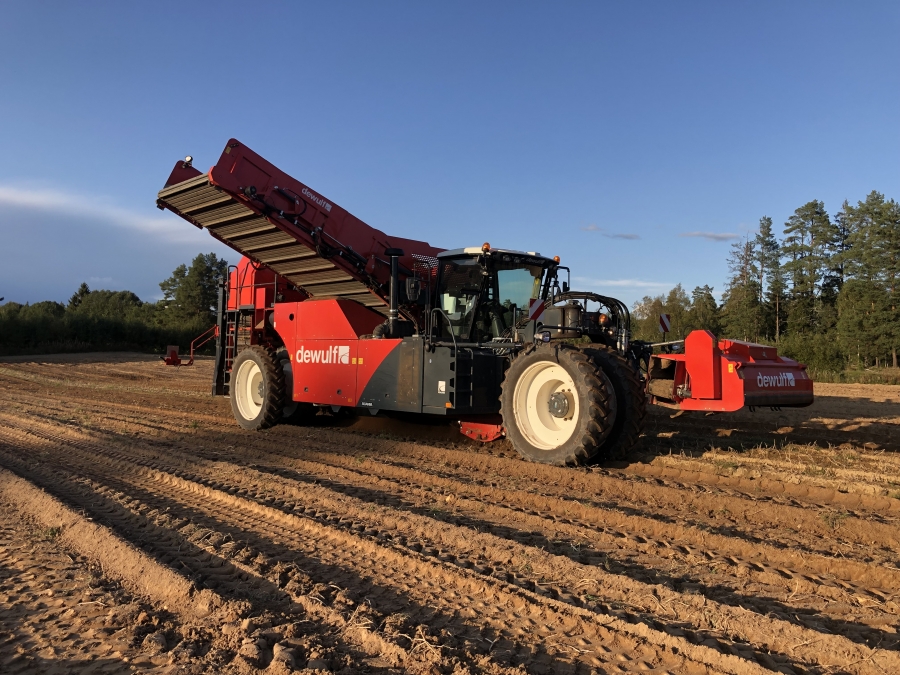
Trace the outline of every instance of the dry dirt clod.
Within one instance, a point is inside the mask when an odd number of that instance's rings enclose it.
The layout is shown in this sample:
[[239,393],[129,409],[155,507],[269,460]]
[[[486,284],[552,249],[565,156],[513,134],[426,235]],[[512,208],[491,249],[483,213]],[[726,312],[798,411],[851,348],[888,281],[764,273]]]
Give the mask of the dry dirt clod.
[[328,663],[324,660],[320,659],[312,659],[312,658],[308,660],[306,667],[310,670],[330,672],[330,668]]
[[191,643],[186,641],[182,641],[173,648],[169,654],[170,663],[185,663],[190,661],[194,656],[196,652],[195,646]]
[[295,666],[296,662],[295,653],[293,649],[280,643],[276,643],[273,647],[273,662],[280,662],[292,670]]
[[249,638],[245,638],[239,650],[239,654],[252,664],[256,664],[261,660],[264,646],[260,646],[259,641]]
[[143,641],[142,644],[143,649],[153,654],[157,654],[163,652],[167,649],[167,641],[163,632],[157,631],[146,636]]

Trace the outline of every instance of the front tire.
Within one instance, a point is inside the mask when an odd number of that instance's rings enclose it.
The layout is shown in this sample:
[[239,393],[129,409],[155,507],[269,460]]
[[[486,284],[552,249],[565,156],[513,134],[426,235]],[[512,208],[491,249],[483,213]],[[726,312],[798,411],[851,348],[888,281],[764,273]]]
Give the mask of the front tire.
[[283,414],[285,395],[285,383],[282,369],[273,352],[259,345],[254,345],[240,352],[234,362],[229,386],[232,410],[236,420],[242,428],[250,430],[261,430],[272,426],[280,420]]
[[562,466],[588,463],[595,457],[612,429],[616,416],[616,399],[610,382],[604,372],[583,353],[565,344],[535,348],[515,358],[505,376],[501,396],[501,412],[507,436],[519,454],[528,460]]

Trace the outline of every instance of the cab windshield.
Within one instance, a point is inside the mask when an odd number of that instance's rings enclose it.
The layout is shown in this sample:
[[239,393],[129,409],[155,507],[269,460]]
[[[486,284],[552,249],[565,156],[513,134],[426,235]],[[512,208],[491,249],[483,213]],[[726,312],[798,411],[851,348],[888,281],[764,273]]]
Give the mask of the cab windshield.
[[460,341],[482,342],[509,336],[515,321],[527,313],[531,300],[540,297],[544,266],[503,261],[493,263],[487,268],[483,267],[475,257],[441,261],[438,302],[444,316],[440,324],[440,336],[446,339],[453,337]]

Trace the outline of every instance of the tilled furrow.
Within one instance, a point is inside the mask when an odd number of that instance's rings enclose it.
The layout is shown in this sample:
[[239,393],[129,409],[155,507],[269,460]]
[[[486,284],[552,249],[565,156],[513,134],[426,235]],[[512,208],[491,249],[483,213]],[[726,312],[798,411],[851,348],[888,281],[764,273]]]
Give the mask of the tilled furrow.
[[[454,485],[446,489],[419,486],[395,476],[390,480],[347,469],[330,471],[312,463],[295,461],[290,475],[283,466],[253,466],[258,470],[325,487],[365,500],[416,513],[425,512],[429,507],[418,506],[426,502],[440,506],[442,501],[450,500],[452,513],[447,516],[453,522],[529,545],[540,546],[548,551],[588,565],[601,565],[618,573],[667,586],[686,585],[714,600],[737,606],[749,606],[764,614],[772,612],[777,616],[806,625],[813,619],[795,619],[795,613],[812,614],[832,632],[847,635],[873,646],[892,648],[896,642],[896,635],[861,624],[848,624],[842,611],[832,612],[829,606],[835,604],[881,606],[887,603],[896,610],[891,593],[761,561],[724,555],[714,549],[695,549],[668,539],[655,539],[567,515],[515,505],[513,499],[469,493],[464,486]],[[708,587],[701,581],[689,578],[696,573],[699,557],[703,566],[716,569],[715,586]],[[754,583],[773,591],[780,588],[784,601],[761,596]],[[674,561],[683,566],[677,578],[664,572]],[[510,520],[511,511],[519,522],[515,530],[503,524]]]
[[90,380],[75,379],[14,369],[4,366],[0,366],[0,375],[16,380],[21,380],[52,388],[64,387],[69,388],[85,389],[97,391],[126,392],[138,394],[152,394],[170,397],[197,398],[208,398],[208,393],[199,391],[193,391],[166,389],[157,387],[125,385],[118,382],[102,383]]
[[[841,620],[830,620],[819,611],[815,609],[804,610],[788,606],[775,600],[757,599],[745,596],[731,598],[732,604],[738,607],[746,607],[763,614],[771,613],[775,616],[803,627],[819,630],[830,630],[849,637],[860,642],[887,647],[893,644],[893,635],[886,634],[880,629],[857,623],[846,623]],[[576,529],[574,540],[583,541],[581,537],[584,533],[577,531],[577,526],[571,525],[568,519],[564,522],[555,517],[551,525],[554,530],[554,538],[542,538],[527,530],[522,531],[526,537],[516,536],[516,531],[509,532],[507,528],[491,529],[490,524],[480,520],[474,528],[518,541],[524,545],[545,547],[552,552],[561,548],[565,551],[564,542],[559,539],[561,531]],[[647,586],[641,584],[617,599],[631,609],[623,613],[635,612],[638,616],[632,617],[652,625],[651,613],[660,609],[659,601],[654,596],[658,591],[647,592]],[[808,594],[820,597],[828,597],[827,588],[820,588],[814,580],[806,576],[803,580],[798,576],[793,578],[793,584],[789,592],[789,600]],[[615,539],[625,551],[630,545],[634,549],[639,549],[649,544],[640,536],[629,535],[626,531],[622,531]],[[575,560],[587,560],[587,565],[572,576],[580,580],[597,568],[598,561],[591,561],[592,553],[584,552],[577,556],[568,555]],[[567,598],[578,597],[579,588],[566,588],[564,584],[555,584],[547,587],[550,592],[558,597]],[[112,452],[107,452],[111,456],[115,456],[124,462],[123,466],[127,467],[134,463],[154,466],[154,462],[147,462],[142,457]],[[703,629],[697,640],[710,639],[730,641],[722,636],[702,635],[702,632],[709,630],[709,626],[695,619],[692,627]],[[880,591],[872,591],[858,598],[869,597],[871,604],[881,603],[884,599]],[[604,589],[602,593],[596,590],[581,588],[582,595],[589,590],[605,597],[615,597],[615,593],[610,589]],[[847,599],[855,597],[847,591],[854,588],[845,583],[846,588],[834,587],[845,597],[832,599]],[[711,599],[722,602],[722,581],[717,580],[716,593],[711,595]],[[204,477],[221,472],[209,466],[205,466],[202,470]],[[526,588],[533,583],[528,577],[522,579],[514,578],[513,583],[524,584]],[[703,584],[691,584],[692,592],[703,592]],[[525,514],[524,518],[529,519],[540,527],[538,516]],[[374,479],[369,475],[362,475],[361,478],[371,484]],[[775,577],[779,579],[786,575],[785,570],[780,569]],[[332,483],[329,487],[341,489],[342,483]],[[491,564],[502,569],[503,565],[495,560]],[[342,505],[332,505],[331,508],[340,511]],[[396,508],[403,506],[392,502],[391,507]],[[643,598],[644,600],[635,604],[634,598]],[[358,490],[367,488],[354,488],[348,485],[347,489]],[[202,481],[206,479],[198,476],[193,480]],[[737,561],[732,560],[728,563],[734,566]],[[546,578],[558,576],[551,573]],[[762,571],[759,576],[764,577],[766,573]],[[313,468],[328,468],[314,465]],[[745,623],[740,618],[736,623]],[[388,483],[387,488],[395,487]],[[427,533],[418,536],[428,537]],[[316,478],[321,481],[321,474]],[[345,482],[350,483],[344,475]],[[90,443],[82,441],[82,445]],[[662,545],[669,546],[665,541]],[[727,594],[724,599],[729,600]],[[460,521],[459,517],[453,520]],[[479,510],[484,511],[484,506]],[[604,555],[603,561],[607,562]],[[663,593],[667,592],[664,588]]]
[[[339,609],[323,606],[318,594],[298,595],[297,591],[306,588],[335,588],[333,584],[314,584],[294,565],[286,565],[264,558],[260,551],[240,542],[256,522],[244,522],[249,528],[235,532],[241,540],[228,533],[224,536],[214,529],[198,527],[192,520],[174,513],[170,504],[160,502],[159,494],[143,492],[122,481],[110,479],[105,483],[59,469],[30,465],[11,455],[5,445],[0,445],[0,458],[3,464],[67,502],[109,526],[125,539],[134,543],[180,574],[189,578],[197,589],[205,587],[249,605],[256,612],[263,610],[281,610],[290,616],[293,600],[304,609],[308,616],[346,635],[370,654],[419,670],[433,660],[430,654],[417,654],[400,646],[386,636],[370,630],[372,624],[359,609],[342,613]],[[208,542],[218,540],[219,551]]]
[[[755,480],[722,476],[674,467],[660,466],[653,464],[637,464],[625,470],[596,468],[591,471],[598,476],[611,477],[623,482],[649,485],[654,490],[659,487],[672,488],[684,495],[684,491],[695,493],[707,493],[711,496],[722,495],[768,504],[803,509],[829,507],[839,510],[842,515],[893,526],[900,511],[900,500],[863,494],[842,492],[836,489],[806,485],[797,485],[769,479]],[[108,408],[133,411],[137,417],[113,416],[109,419],[140,426],[143,412],[159,412],[159,405],[137,406],[111,401],[100,404],[93,401],[98,414],[109,417]],[[369,437],[341,432],[331,432],[327,429],[310,429],[320,442],[329,443],[328,435],[341,434],[337,442],[346,448],[350,436],[355,436],[356,442],[351,445],[372,445],[375,441]],[[437,464],[446,448],[429,447],[427,456],[422,455],[422,443],[414,447],[413,456]],[[200,415],[193,411],[189,419],[183,418],[185,427],[192,428],[199,420],[213,425],[222,419],[214,415]],[[519,463],[497,458],[504,466],[504,474]],[[465,452],[473,456],[475,464],[483,465],[483,453]],[[768,518],[753,523],[753,527],[767,527]],[[698,510],[692,505],[686,505],[689,513]],[[84,405],[91,405],[92,401],[83,399]],[[391,445],[402,454],[403,448]],[[175,420],[168,416],[167,421],[169,425]],[[177,411],[177,407],[167,405],[170,410]],[[788,517],[785,522],[793,522],[793,518]],[[416,468],[423,468],[421,464],[415,463]],[[181,422],[182,414],[175,417]],[[456,462],[463,469],[469,468]]]
[[[193,430],[201,422],[211,425],[220,425],[223,420],[221,415],[201,413],[195,407],[188,412],[176,402],[167,401],[164,405],[140,405],[133,403],[124,403],[121,399],[99,402],[93,399],[69,395],[51,408],[45,406],[46,397],[39,396],[17,395],[17,403],[21,406],[29,405],[27,416],[40,419],[50,424],[57,424],[78,428],[86,417],[91,428],[95,422],[101,423],[101,428],[122,433],[122,427],[128,427],[128,432],[161,436],[172,434],[174,424],[186,430]],[[218,401],[211,399],[205,407],[216,409]]]
[[[573,607],[560,602],[408,550],[401,551],[378,544],[384,534],[354,535],[328,526],[168,474],[152,477],[129,475],[130,493],[135,491],[135,483],[146,481],[144,498],[153,494],[171,510],[178,503],[192,522],[220,531],[266,533],[270,542],[266,547],[270,556],[296,554],[297,549],[328,567],[324,579],[350,575],[349,585],[360,586],[360,579],[370,578],[362,587],[370,592],[370,600],[377,607],[381,594],[408,596],[402,604],[409,611],[412,607],[425,625],[446,627],[450,634],[468,636],[465,646],[471,651],[482,641],[493,657],[499,658],[498,641],[513,651],[502,660],[533,660],[534,631],[543,638],[538,642],[549,657],[562,663],[594,664],[615,663],[635,669],[673,668],[681,672],[693,670],[691,663],[706,665],[716,672],[747,672],[752,663],[634,624]],[[117,462],[108,475],[91,477],[106,484],[120,479],[113,477],[122,471]],[[99,457],[91,467],[79,466],[79,473],[96,474],[96,464],[110,465]],[[434,608],[448,605],[455,608],[451,616],[437,616]],[[274,542],[282,541],[292,533],[292,545],[287,549]]]
[[[864,558],[872,556],[871,541],[877,541],[884,555],[894,557],[900,554],[900,535],[894,519],[864,511],[853,511],[846,507],[846,500],[836,506],[840,511],[830,510],[819,503],[777,500],[767,494],[713,488],[699,483],[675,482],[645,479],[640,476],[600,469],[592,469],[595,480],[572,480],[570,484],[558,486],[536,480],[532,488],[516,483],[513,491],[544,497],[574,500],[606,511],[615,510],[665,522],[684,523],[708,530],[727,529],[730,537],[739,537],[754,545],[763,543],[791,550],[800,549],[814,554],[848,556],[848,550],[862,545],[859,550]],[[506,487],[496,476],[487,478],[469,475],[466,467],[451,469],[436,462],[405,462],[379,455],[378,460],[400,467],[497,490]],[[825,516],[840,513],[840,530],[829,527]],[[797,532],[827,533],[828,537],[797,537]],[[899,501],[885,498],[877,501],[879,505]],[[717,519],[729,520],[727,525],[718,524]],[[789,527],[794,533],[785,535],[784,527]]]
[[[783,628],[777,629],[772,632],[780,632],[784,633],[786,638],[790,640],[799,640],[802,645],[804,637],[806,637],[807,642],[809,640],[808,636],[803,635],[803,631],[798,632],[794,627]],[[125,458],[118,460],[112,460],[117,461],[122,469],[126,469],[134,463],[134,459]],[[188,479],[191,483],[196,485],[197,483],[208,484],[210,483],[209,479],[197,476],[193,476]],[[141,462],[158,469],[162,468],[157,463],[151,462]],[[662,603],[670,602],[672,598],[668,597],[661,597]],[[723,613],[723,608],[719,607],[721,608],[717,608],[717,613]],[[746,620],[747,617],[735,617],[738,621],[742,619]],[[738,646],[733,646],[732,649],[739,652]],[[644,589],[644,593],[648,592],[646,586]],[[204,476],[209,472],[204,470]],[[724,613],[727,617],[728,613],[726,610]],[[809,664],[806,664],[806,667],[809,667]],[[657,603],[661,602],[658,599]],[[176,473],[180,473],[177,470]],[[820,641],[823,638],[819,638]],[[119,454],[118,452],[114,454]],[[269,498],[267,501],[271,500]],[[639,588],[635,590],[640,590]],[[377,533],[377,530],[374,531]],[[465,565],[465,562],[462,563]],[[662,594],[665,595],[665,593]]]
[[[166,565],[191,579],[202,570],[207,570],[221,580],[222,590],[233,598],[261,603],[266,607],[284,609],[290,605],[289,598],[260,579],[251,578],[224,560],[210,566],[209,554],[191,543],[170,523],[155,524],[140,512],[151,510],[129,503],[122,491],[101,494],[97,485],[86,481],[81,476],[62,470],[51,453],[46,451],[33,454],[28,463],[16,457],[15,446],[3,442],[0,447],[4,466],[34,482],[69,504],[81,508],[86,507],[94,519],[108,526],[121,537],[131,541]],[[47,469],[39,470],[34,462],[48,461]]]
[[[604,542],[618,547],[625,540],[657,548],[666,557],[687,556],[692,565],[700,555],[709,563],[733,566],[740,569],[740,575],[764,573],[769,580],[781,579],[795,592],[797,582],[812,584],[819,588],[872,596],[879,601],[889,600],[900,587],[900,571],[853,559],[853,551],[842,550],[839,557],[820,555],[745,540],[730,529],[727,535],[643,515],[622,513],[619,509],[596,505],[590,499],[565,497],[547,491],[508,489],[489,479],[403,466],[382,457],[360,464],[359,458],[340,453],[291,449],[276,441],[261,439],[255,449],[264,451],[268,458],[283,456],[313,475],[328,476],[329,468],[357,473],[359,477],[348,482],[364,486],[374,478],[381,478],[407,489],[435,490],[444,495],[464,496],[476,502],[501,507],[566,525],[576,525],[608,538]],[[891,537],[897,537],[896,528],[891,528]],[[227,453],[234,459],[238,459],[239,453]],[[347,474],[342,474],[340,480],[347,481]],[[826,597],[833,597],[833,593],[825,591]]]
[[[898,669],[882,651],[836,653],[840,643],[814,634],[852,633],[859,612],[848,608],[846,622],[823,620],[824,612],[837,617],[852,596],[884,607],[883,647],[893,640],[890,617],[896,615],[890,584],[872,583],[841,569],[810,569],[804,558],[824,552],[839,553],[873,571],[888,570],[870,560],[894,564],[897,549],[892,501],[864,495],[808,490],[812,480],[795,487],[769,480],[753,481],[704,473],[703,464],[674,464],[677,475],[655,464],[583,474],[509,461],[508,449],[474,453],[407,443],[395,443],[330,429],[278,427],[265,434],[248,434],[230,427],[225,431],[207,428],[221,417],[177,414],[160,409],[158,393],[129,391],[113,403],[114,414],[104,415],[104,400],[117,395],[115,378],[96,367],[98,388],[80,388],[78,404],[90,413],[88,439],[78,429],[61,430],[54,443],[79,448],[78,475],[90,491],[108,497],[114,488],[124,500],[165,527],[163,511],[175,504],[184,526],[176,531],[212,556],[217,551],[209,542],[250,532],[255,538],[243,547],[254,559],[232,563],[275,582],[268,570],[297,553],[289,543],[281,556],[277,538],[297,537],[295,528],[254,529],[253,508],[230,516],[227,502],[204,510],[203,503],[154,489],[153,482],[186,481],[182,487],[213,500],[229,492],[253,505],[300,518],[405,555],[412,551],[479,575],[504,566],[497,558],[445,539],[445,533],[490,532],[511,552],[534,552],[543,547],[561,557],[558,569],[589,569],[605,562],[636,578],[697,580],[695,590],[721,601],[720,587],[734,585],[733,605],[744,604],[737,590],[744,581],[746,606],[773,615],[810,628],[815,637],[787,631],[785,647],[764,643],[792,655],[765,665],[814,671],[829,660],[852,672],[892,672]],[[505,578],[509,583],[561,601],[604,613],[570,593],[574,585],[567,579],[550,579],[553,565],[541,559],[535,567]],[[686,593],[633,600],[631,596],[608,614],[634,613],[636,622],[652,620],[652,603],[656,603],[662,631],[677,625],[678,614],[671,612],[671,599],[695,601]],[[768,546],[765,559],[719,553],[713,535],[748,544],[750,550]],[[28,406],[19,405],[14,417],[35,416],[42,431],[62,420],[39,412],[47,397],[28,396]],[[747,507],[717,523],[702,512],[707,502]],[[608,522],[609,514],[663,521],[668,527],[654,530],[652,523]],[[685,566],[712,567],[728,581],[713,585],[708,574],[693,575]],[[720,605],[709,603],[710,621],[734,620]],[[691,618],[686,633],[693,640],[713,633],[692,630],[707,624]],[[57,381],[41,385],[55,397],[65,384]],[[767,523],[771,516],[800,525],[794,536],[789,525]],[[871,545],[885,540],[895,543],[869,557]],[[855,633],[871,644],[880,633],[867,629]],[[109,467],[93,470],[99,454],[111,459]],[[777,587],[780,596],[752,600],[752,594],[764,594]],[[833,531],[812,532],[827,517]],[[314,453],[289,450],[291,444],[316,448]],[[585,494],[579,513],[570,497]],[[31,437],[19,446],[43,450]],[[741,645],[726,639],[720,647],[732,651]],[[596,486],[598,477],[607,479],[598,500]],[[791,546],[803,554],[800,562],[789,557]],[[829,598],[837,604],[826,608],[814,598]],[[796,611],[806,605],[805,595],[818,611]],[[215,574],[196,578],[203,583],[216,583]],[[140,440],[121,434],[122,429],[140,433]],[[819,660],[804,657],[821,646]],[[400,471],[376,466],[391,463]],[[173,440],[173,424],[182,432]],[[214,462],[196,461],[199,454]],[[400,514],[388,522],[392,509]]]
[[[836,488],[806,484],[794,484],[769,478],[749,478],[719,475],[693,467],[691,463],[683,461],[668,463],[663,457],[659,464],[636,464],[624,469],[607,469],[610,475],[617,475],[627,479],[640,478],[651,484],[684,489],[694,489],[698,486],[711,493],[738,496],[751,500],[804,508],[817,508],[828,506],[845,511],[850,516],[890,525],[896,524],[900,518],[900,499],[856,492],[842,491]],[[741,464],[772,464],[769,460],[740,457]],[[858,472],[861,478],[884,480],[884,476],[869,472]]]
[[[648,517],[664,517],[666,512],[688,521],[695,520],[699,514],[724,513],[746,525],[744,533],[733,523],[734,535],[743,535],[750,541],[777,543],[783,536],[777,525],[786,525],[798,531],[819,533],[827,536],[784,541],[783,546],[792,550],[807,547],[813,552],[848,556],[848,550],[839,548],[844,544],[863,544],[861,551],[869,551],[873,540],[892,555],[900,551],[900,537],[891,514],[900,510],[900,500],[814,489],[809,486],[791,486],[779,481],[751,481],[743,478],[740,487],[707,485],[703,482],[673,481],[669,478],[649,479],[635,472],[610,469],[594,469],[584,472],[532,464],[476,453],[409,443],[392,443],[360,435],[320,428],[281,427],[271,430],[261,443],[303,457],[311,438],[318,447],[333,448],[337,456],[364,453],[398,466],[493,489],[506,487],[543,496],[592,501],[602,508],[631,509]],[[841,512],[842,528],[832,530],[823,518],[830,507]],[[697,520],[699,526],[716,527],[716,522]],[[797,499],[786,503],[784,495],[793,493]]]
[[[513,509],[518,513],[551,520],[556,528],[563,526],[581,527],[602,539],[596,543],[611,550],[632,551],[636,546],[648,554],[681,561],[694,566],[699,555],[708,565],[732,567],[743,585],[747,580],[789,588],[792,597],[819,596],[838,601],[846,594],[860,598],[871,598],[874,603],[889,601],[897,584],[896,574],[892,570],[874,569],[869,565],[801,555],[795,552],[788,555],[771,547],[752,545],[678,525],[661,529],[658,522],[626,517],[624,523],[597,525],[597,521],[623,520],[619,514],[603,509],[586,509],[584,504],[541,495],[531,498],[520,491],[509,491],[494,487],[475,491],[471,487],[451,478],[434,477],[431,486],[422,485],[422,472],[395,466],[388,479],[408,489],[437,489],[449,494],[460,494],[475,502]],[[315,454],[321,463],[341,468],[354,460],[338,455]],[[386,471],[375,462],[375,468],[360,478],[364,483],[374,474],[383,477]],[[304,470],[321,475],[320,467],[308,464]],[[277,452],[273,447],[272,454],[288,453],[291,458],[301,454],[288,451]],[[572,512],[589,511],[579,519]],[[666,582],[665,576],[655,575],[659,581]],[[863,580],[865,584],[854,583],[852,579]],[[803,564],[797,569],[798,557]]]
[[[739,424],[735,418],[729,428],[739,433],[729,439],[729,444],[739,448],[760,445],[769,446],[802,445],[806,444],[816,446],[830,445],[837,446],[848,444],[855,449],[864,449],[875,448],[893,452],[899,450],[895,436],[886,428],[878,429],[868,428],[860,434],[858,429],[853,430],[828,428],[821,418],[808,420],[815,426],[798,425],[787,435],[776,434],[774,429],[768,432],[758,433],[747,433],[748,419]],[[704,439],[715,438],[721,428],[721,424],[716,422],[707,422],[700,419],[688,420],[682,419],[679,423],[679,434],[685,438],[681,443],[668,444],[675,448],[697,446],[689,440],[695,438]],[[875,422],[882,422],[893,419],[891,415],[881,417],[869,416],[854,419],[854,426]],[[656,425],[651,421],[646,430],[650,434],[654,434]]]

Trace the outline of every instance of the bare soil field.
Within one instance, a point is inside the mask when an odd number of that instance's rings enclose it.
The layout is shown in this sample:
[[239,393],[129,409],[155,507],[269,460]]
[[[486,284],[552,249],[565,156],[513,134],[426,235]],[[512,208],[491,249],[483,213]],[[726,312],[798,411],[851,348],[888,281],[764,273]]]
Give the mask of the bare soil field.
[[505,442],[483,445],[467,441],[448,425],[425,425],[420,421],[321,415],[309,426],[281,425],[261,433],[244,432],[232,420],[228,399],[209,397],[210,360],[189,368],[167,368],[156,358],[130,353],[0,359],[0,673],[479,673],[900,673],[900,454],[900,385],[820,385],[810,409],[673,417],[670,409],[651,409],[640,451],[629,462],[577,470],[523,462]]

